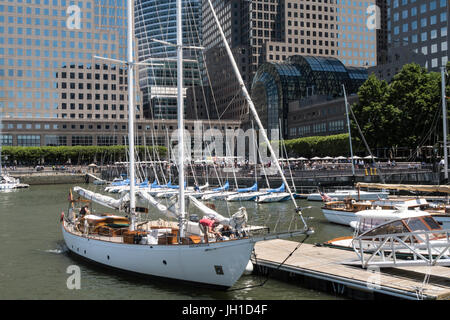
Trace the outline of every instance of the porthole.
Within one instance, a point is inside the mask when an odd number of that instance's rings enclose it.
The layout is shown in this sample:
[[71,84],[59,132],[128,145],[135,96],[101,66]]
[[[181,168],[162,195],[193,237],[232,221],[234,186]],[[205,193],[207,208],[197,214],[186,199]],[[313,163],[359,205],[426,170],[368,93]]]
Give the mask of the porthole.
[[163,260],[163,264],[166,265],[167,265],[167,264],[166,260]]

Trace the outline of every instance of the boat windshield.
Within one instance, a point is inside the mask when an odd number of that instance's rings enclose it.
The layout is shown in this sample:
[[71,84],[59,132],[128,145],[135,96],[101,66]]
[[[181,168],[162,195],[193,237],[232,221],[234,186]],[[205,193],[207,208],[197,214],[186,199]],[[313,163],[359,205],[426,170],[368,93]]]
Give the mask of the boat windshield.
[[401,220],[397,221],[394,221],[390,223],[382,225],[378,227],[363,234],[363,236],[370,236],[383,235],[399,233],[405,233],[409,232]]
[[429,230],[428,226],[424,223],[418,218],[412,218],[405,220],[405,221],[412,232],[421,231],[425,231]]
[[434,219],[431,217],[425,217],[423,218],[426,224],[433,230],[438,230],[442,229],[438,222]]

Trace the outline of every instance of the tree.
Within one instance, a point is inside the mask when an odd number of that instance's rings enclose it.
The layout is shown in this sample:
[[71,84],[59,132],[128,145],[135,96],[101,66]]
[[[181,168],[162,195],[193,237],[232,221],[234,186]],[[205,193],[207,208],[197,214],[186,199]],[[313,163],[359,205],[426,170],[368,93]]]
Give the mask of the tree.
[[[440,74],[435,72],[429,72],[424,68],[414,63],[405,65],[399,73],[395,75],[392,81],[388,84],[384,81],[378,80],[375,75],[371,75],[358,91],[359,102],[353,106],[353,110],[366,140],[371,148],[400,146],[404,147],[415,148],[430,138],[429,131],[435,129],[440,124],[435,120],[440,108]],[[353,122],[352,128],[355,133],[355,137],[359,137],[359,132],[355,131],[356,126]]]
[[[399,124],[401,111],[396,106],[389,103],[389,86],[386,81],[380,81],[373,73],[364,84],[360,88],[358,92],[359,101],[351,107],[368,144],[372,148],[383,147],[395,144],[396,128]],[[357,142],[363,141],[361,137],[354,119],[350,116],[352,122],[351,126],[353,139]]]

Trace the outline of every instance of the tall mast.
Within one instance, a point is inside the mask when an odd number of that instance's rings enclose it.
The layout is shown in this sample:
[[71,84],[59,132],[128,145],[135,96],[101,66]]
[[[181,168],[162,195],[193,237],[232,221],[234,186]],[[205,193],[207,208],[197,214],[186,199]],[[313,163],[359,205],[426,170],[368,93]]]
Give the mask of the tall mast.
[[184,236],[185,231],[184,228],[185,210],[184,187],[184,115],[183,86],[183,53],[182,20],[182,0],[176,0],[176,9],[177,49],[177,98],[178,112],[178,141],[179,163],[178,169],[179,173],[179,226],[180,238]]
[[211,11],[217,26],[225,47],[235,74],[236,76],[246,101],[248,103],[250,111],[251,111],[260,130],[263,138],[270,152],[271,158],[274,164],[279,172],[281,177],[292,200],[296,210],[299,214],[302,221],[306,229],[307,225],[302,215],[301,209],[298,206],[293,195],[281,168],[279,162],[265,131],[264,127],[261,122],[253,102],[246,88],[238,67],[235,60],[222,28],[219,20],[216,14],[211,0],[207,0],[209,4]]
[[3,114],[4,113],[0,112],[0,176],[2,173],[2,158],[1,160],[2,146],[3,139],[2,136],[2,122]]
[[352,170],[353,177],[355,177],[355,170],[353,154],[352,143],[351,136],[351,132],[349,116],[348,105],[346,91],[344,83],[342,86],[343,88],[344,97],[345,101],[345,105],[347,121],[347,124],[349,136],[349,143],[351,156]]
[[129,160],[130,197],[130,213],[131,219],[130,230],[135,230],[135,219],[136,221],[135,212],[135,172],[134,135],[134,70],[133,39],[133,28],[134,24],[133,15],[133,0],[127,0],[127,57],[128,91],[128,115],[129,113],[128,124]]
[[441,69],[441,79],[442,97],[442,101],[443,123],[443,134],[444,156],[444,174],[445,182],[443,183],[448,183],[448,160],[447,139],[447,121],[446,98],[445,71],[446,69],[444,65]]

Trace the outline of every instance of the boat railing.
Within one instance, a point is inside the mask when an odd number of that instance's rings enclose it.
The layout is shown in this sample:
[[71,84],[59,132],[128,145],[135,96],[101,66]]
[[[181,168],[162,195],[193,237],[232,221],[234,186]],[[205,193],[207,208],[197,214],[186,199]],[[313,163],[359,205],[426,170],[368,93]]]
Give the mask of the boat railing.
[[[169,225],[163,226],[162,225],[150,227],[144,224],[136,229],[136,231],[130,233],[128,228],[113,228],[106,226],[85,225],[69,218],[65,218],[65,227],[69,232],[93,239],[111,242],[146,245],[151,244],[142,239],[146,236],[149,235],[152,228],[161,229],[169,229],[172,231],[158,235],[156,244],[160,244],[164,245],[171,244],[178,244],[177,233],[179,229]],[[211,239],[208,241],[225,241],[251,237],[252,238],[270,235],[270,228],[250,225],[244,227],[240,233],[233,233],[233,237],[226,237],[215,239]],[[193,244],[204,243],[204,239],[203,235],[197,235],[191,234],[180,243],[185,244]]]
[[450,266],[450,252],[447,251],[450,249],[450,230],[447,229],[443,230],[428,230],[390,234],[362,235],[354,237],[352,243],[353,248],[359,259],[363,268],[366,268],[373,265],[380,267],[393,267],[402,265],[419,266],[430,266],[439,265]]

